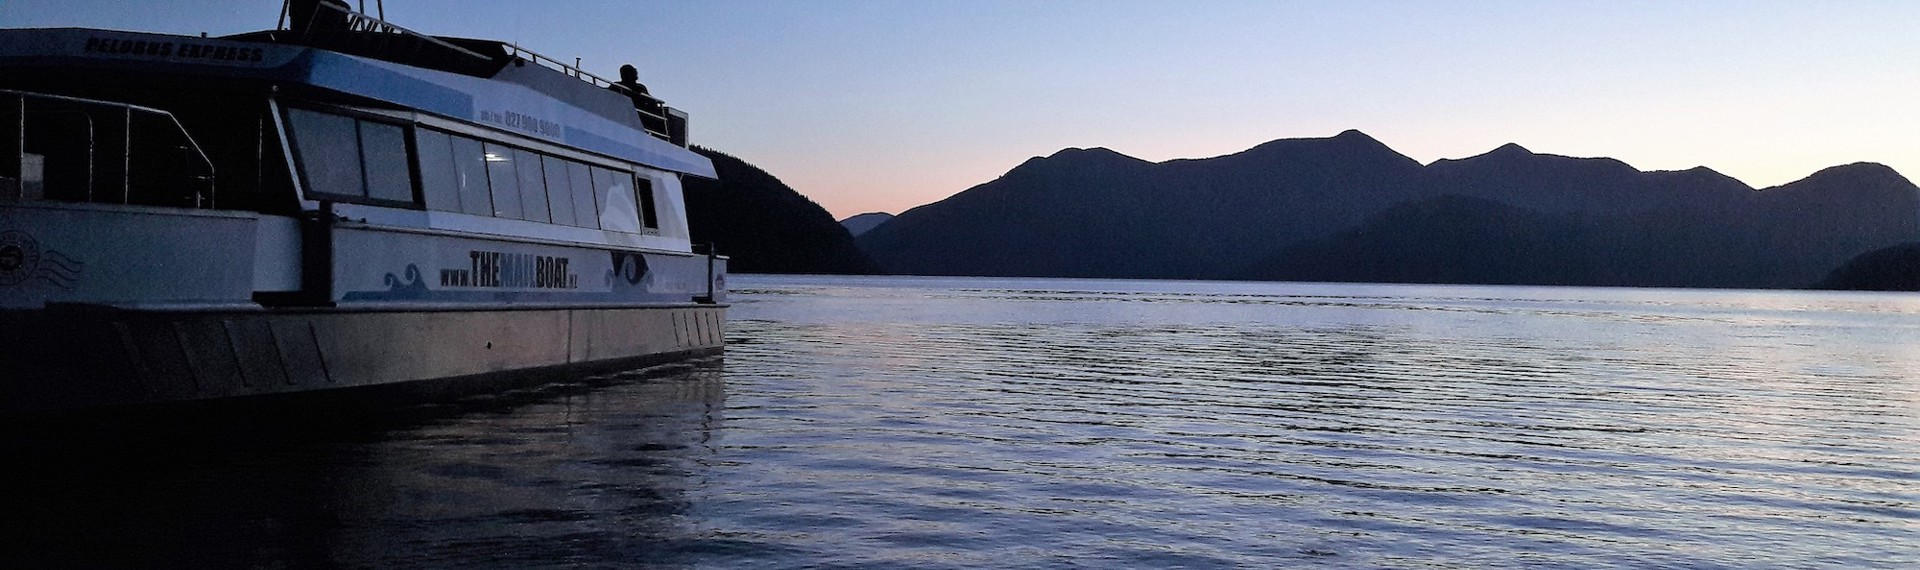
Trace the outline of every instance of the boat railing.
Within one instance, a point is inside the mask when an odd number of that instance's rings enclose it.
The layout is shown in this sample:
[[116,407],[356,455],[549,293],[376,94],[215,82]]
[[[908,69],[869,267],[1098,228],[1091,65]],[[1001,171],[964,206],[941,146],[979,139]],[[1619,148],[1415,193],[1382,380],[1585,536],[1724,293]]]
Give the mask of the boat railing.
[[686,144],[685,131],[686,115],[666,105],[663,101],[648,94],[634,91],[626,85],[606,79],[581,68],[578,58],[572,65],[511,43],[506,43],[505,47],[511,57],[546,67],[598,87],[615,90],[635,101],[635,109],[646,131],[653,136],[682,146]]
[[[296,35],[293,39],[306,44],[326,44],[322,40],[340,41],[379,52],[390,52],[396,49],[413,56],[426,57],[428,53],[438,53],[446,57],[467,58],[473,61],[488,61],[492,58],[446,41],[393,24],[385,20],[383,2],[375,0],[376,14],[367,14],[366,0],[360,0],[358,10],[343,0],[285,0],[277,28]],[[649,135],[686,147],[687,115],[644,93],[637,93],[626,86],[583,70],[578,59],[571,64],[530,50],[513,43],[501,43],[507,58],[514,61],[534,63],[597,87],[616,91],[630,98],[643,127]]]
[[0,203],[46,200],[200,208],[216,208],[215,175],[213,162],[172,113],[163,110],[109,101],[0,89]]

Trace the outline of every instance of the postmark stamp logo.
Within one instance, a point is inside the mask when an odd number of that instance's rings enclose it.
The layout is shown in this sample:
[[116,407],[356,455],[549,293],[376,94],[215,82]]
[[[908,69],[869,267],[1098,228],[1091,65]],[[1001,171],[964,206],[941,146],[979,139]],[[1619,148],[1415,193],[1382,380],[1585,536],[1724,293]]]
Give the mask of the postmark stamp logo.
[[16,230],[0,231],[0,286],[13,286],[33,277],[42,259],[41,249],[32,236],[24,232]]

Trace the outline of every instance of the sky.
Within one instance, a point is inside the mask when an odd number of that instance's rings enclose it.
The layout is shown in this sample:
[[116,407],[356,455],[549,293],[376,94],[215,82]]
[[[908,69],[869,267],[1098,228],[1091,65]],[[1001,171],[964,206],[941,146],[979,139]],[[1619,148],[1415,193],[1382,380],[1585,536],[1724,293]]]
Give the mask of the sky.
[[[1706,166],[1759,188],[1788,183],[1827,167],[1861,161],[1884,163],[1910,177],[1920,177],[1920,2],[1852,0],[1527,1],[755,0],[648,1],[620,0],[386,0],[386,19],[424,33],[506,40],[557,59],[582,58],[588,71],[614,78],[621,63],[634,63],[651,92],[690,114],[692,140],[763,167],[840,218],[868,211],[899,213],[992,180],[1028,159],[1071,147],[1103,147],[1151,161],[1226,155],[1281,138],[1325,137],[1356,128],[1420,162],[1477,155],[1511,141],[1541,154],[1614,157],[1645,171]],[[0,27],[74,26],[217,35],[272,28],[281,8],[277,0],[0,0]]]

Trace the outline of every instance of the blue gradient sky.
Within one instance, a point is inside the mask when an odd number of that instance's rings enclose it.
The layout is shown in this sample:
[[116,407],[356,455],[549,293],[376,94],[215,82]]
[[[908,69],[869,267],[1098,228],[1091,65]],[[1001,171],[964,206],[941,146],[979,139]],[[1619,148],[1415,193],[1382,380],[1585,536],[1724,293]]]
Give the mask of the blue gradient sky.
[[[865,211],[900,212],[992,179],[1026,159],[1068,147],[1102,146],[1153,161],[1229,154],[1272,139],[1328,136],[1357,127],[1421,162],[1475,155],[1511,141],[1541,153],[1616,157],[1647,171],[1707,166],[1758,187],[1788,183],[1828,166],[1869,160],[1920,176],[1920,1],[1289,2],[812,0],[665,2],[612,1],[387,0],[388,19],[427,33],[506,39],[556,58],[583,57],[589,70],[610,76],[621,62],[636,63],[653,92],[692,114],[695,141],[759,164],[841,217]],[[273,26],[279,1],[0,0],[0,26],[85,26],[218,35]]]

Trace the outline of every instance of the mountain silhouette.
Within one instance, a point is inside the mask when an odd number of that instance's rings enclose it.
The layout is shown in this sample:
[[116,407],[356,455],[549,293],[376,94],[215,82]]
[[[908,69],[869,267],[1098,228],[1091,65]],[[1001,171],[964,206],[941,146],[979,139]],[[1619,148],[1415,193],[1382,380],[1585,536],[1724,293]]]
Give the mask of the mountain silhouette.
[[1920,239],[1920,200],[1913,183],[1882,164],[1857,163],[1825,169],[1799,181],[1759,192],[1758,209],[1754,216],[1757,246],[1774,253],[1780,262],[1767,270],[1783,272],[1784,282],[1799,285],[1814,283],[1850,259],[1865,252]]
[[1883,165],[1861,164],[1834,167],[1792,184],[1758,190],[1709,169],[1644,172],[1617,160],[1538,154],[1511,143],[1481,155],[1422,165],[1357,130],[1330,137],[1276,140],[1227,156],[1151,163],[1104,149],[1068,149],[1023,163],[1005,175],[939,202],[910,210],[856,240],[874,259],[891,272],[915,274],[1140,278],[1201,278],[1721,287],[1796,287],[1812,285],[1855,254],[1920,238],[1920,189]]
[[881,269],[858,248],[849,233],[823,208],[798,193],[767,172],[730,155],[697,146],[693,149],[713,160],[718,180],[690,177],[683,180],[690,233],[693,243],[711,243],[719,254],[730,256],[729,271],[740,273],[871,274]]
[[1449,195],[1392,206],[1355,229],[1283,248],[1258,269],[1263,278],[1274,280],[1368,282],[1522,284],[1566,285],[1605,282],[1604,275],[1589,246],[1594,230],[1569,217],[1545,214],[1480,198]]
[[884,212],[871,212],[854,215],[838,222],[852,235],[856,237],[892,219],[894,215]]
[[1047,157],[1031,159],[995,180],[931,205],[912,209],[860,238],[860,245],[887,269],[897,273],[1020,276],[1175,278],[1226,278],[1245,263],[1248,250],[1265,251],[1357,224],[1367,214],[1389,203],[1420,175],[1422,166],[1356,130],[1332,138],[1279,140],[1224,157],[1151,163],[1101,148],[1064,150]]
[[1861,254],[1835,270],[1821,282],[1820,287],[1828,289],[1887,291],[1920,291],[1920,243],[1905,243]]

